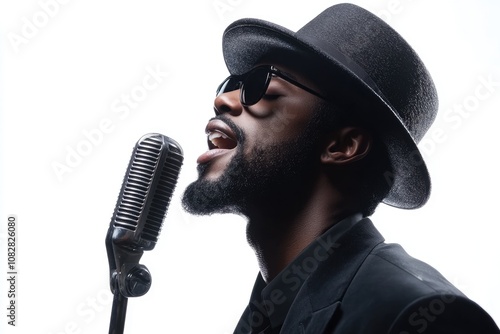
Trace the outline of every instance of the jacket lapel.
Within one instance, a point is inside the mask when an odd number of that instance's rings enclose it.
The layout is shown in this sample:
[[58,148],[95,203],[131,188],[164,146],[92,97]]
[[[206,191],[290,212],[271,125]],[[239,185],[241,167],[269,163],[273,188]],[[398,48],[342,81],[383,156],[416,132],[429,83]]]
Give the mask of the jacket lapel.
[[341,300],[358,269],[374,247],[384,241],[383,237],[376,229],[370,219],[366,218],[359,222],[340,238],[327,259],[320,262],[316,271],[312,273],[304,283],[292,305],[285,321],[281,333],[287,333],[316,334],[332,332],[341,314]]
[[312,313],[309,317],[305,318],[299,325],[300,330],[299,333],[304,334],[314,333],[316,334],[320,333],[324,333],[333,326],[336,318],[336,315],[340,315],[340,302],[336,302],[322,309]]

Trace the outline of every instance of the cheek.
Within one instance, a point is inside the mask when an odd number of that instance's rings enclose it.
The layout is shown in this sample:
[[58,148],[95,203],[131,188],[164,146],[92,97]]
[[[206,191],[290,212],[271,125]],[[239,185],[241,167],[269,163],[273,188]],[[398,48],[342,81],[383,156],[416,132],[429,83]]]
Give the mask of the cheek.
[[314,111],[315,100],[299,96],[293,97],[287,97],[286,105],[282,104],[277,105],[266,117],[259,118],[242,115],[243,124],[245,124],[244,131],[246,135],[245,153],[250,153],[254,147],[258,147],[263,148],[267,145],[273,145],[289,141],[294,139],[302,133],[312,119]]
[[297,122],[297,119],[286,117],[282,113],[283,117],[274,117],[263,122],[260,125],[247,133],[244,151],[246,157],[253,155],[256,149],[263,149],[295,140],[304,130],[306,126],[306,122]]
[[299,104],[298,100],[296,105],[291,103],[289,105],[273,115],[273,117],[269,119],[267,126],[268,131],[267,136],[275,139],[274,142],[286,141],[297,137],[301,133],[302,133],[309,123],[311,119],[312,115],[311,109],[304,105],[303,101]]

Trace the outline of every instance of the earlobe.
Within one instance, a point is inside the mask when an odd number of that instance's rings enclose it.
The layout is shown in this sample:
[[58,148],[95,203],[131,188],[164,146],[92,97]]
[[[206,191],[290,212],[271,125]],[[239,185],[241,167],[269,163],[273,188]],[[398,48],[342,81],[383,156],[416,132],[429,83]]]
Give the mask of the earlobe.
[[357,127],[346,127],[334,132],[327,141],[321,154],[321,162],[326,164],[343,165],[357,161],[361,159],[367,155],[371,148],[372,142],[372,136],[367,130]]

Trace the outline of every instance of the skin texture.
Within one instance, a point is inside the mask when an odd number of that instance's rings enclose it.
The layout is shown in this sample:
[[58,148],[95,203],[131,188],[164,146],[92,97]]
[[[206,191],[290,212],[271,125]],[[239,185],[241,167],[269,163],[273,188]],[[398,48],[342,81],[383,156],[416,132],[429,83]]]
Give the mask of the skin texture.
[[[295,258],[305,247],[334,224],[349,215],[359,211],[352,196],[340,191],[335,185],[335,180],[342,177],[341,170],[366,156],[372,144],[371,135],[360,127],[346,127],[319,134],[316,115],[321,99],[278,77],[273,77],[265,96],[257,104],[247,107],[242,106],[239,98],[240,90],[224,93],[214,100],[215,120],[209,122],[208,128],[220,127],[231,130],[238,144],[235,148],[224,150],[211,150],[198,158],[199,179],[188,187],[183,198],[184,207],[190,212],[197,214],[206,214],[228,212],[244,215],[248,220],[247,237],[256,254],[264,281],[269,282]],[[307,86],[317,90],[313,83],[296,71],[273,64]]]

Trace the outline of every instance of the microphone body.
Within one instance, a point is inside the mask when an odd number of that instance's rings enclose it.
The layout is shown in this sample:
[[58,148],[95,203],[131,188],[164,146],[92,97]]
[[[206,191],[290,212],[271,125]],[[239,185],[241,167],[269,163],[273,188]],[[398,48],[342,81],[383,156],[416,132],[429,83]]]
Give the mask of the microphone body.
[[127,298],[141,296],[148,292],[151,285],[151,274],[145,266],[138,263],[145,250],[152,250],[156,245],[163,223],[177,180],[183,160],[183,152],[179,144],[170,138],[160,134],[153,133],[142,136],[134,147],[105,240],[110,271],[110,288],[114,295],[109,334],[119,334],[123,333],[127,303]]

